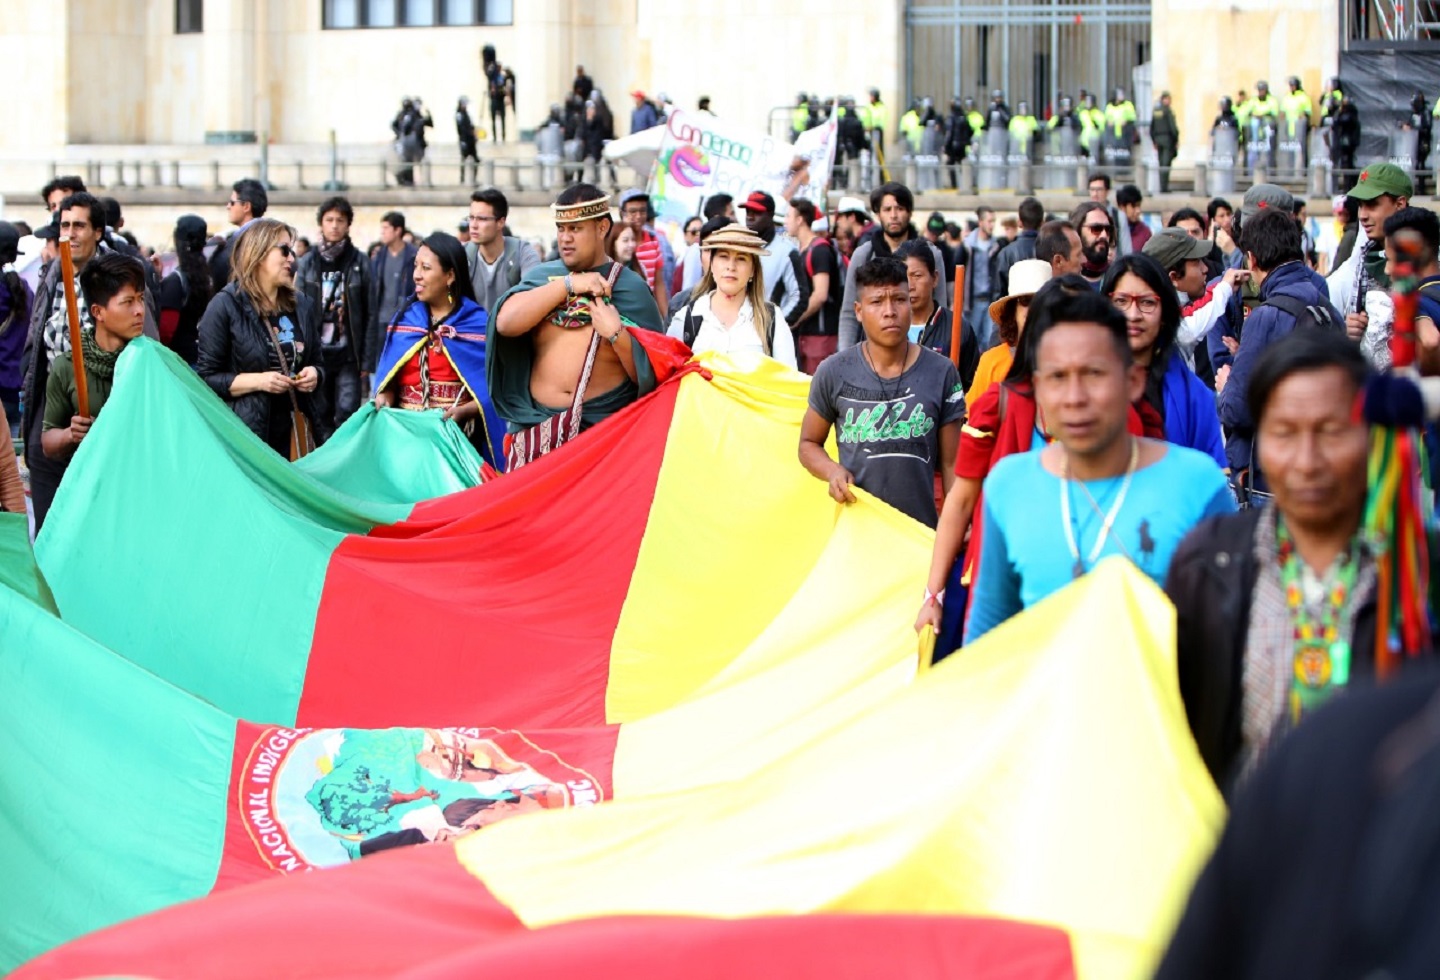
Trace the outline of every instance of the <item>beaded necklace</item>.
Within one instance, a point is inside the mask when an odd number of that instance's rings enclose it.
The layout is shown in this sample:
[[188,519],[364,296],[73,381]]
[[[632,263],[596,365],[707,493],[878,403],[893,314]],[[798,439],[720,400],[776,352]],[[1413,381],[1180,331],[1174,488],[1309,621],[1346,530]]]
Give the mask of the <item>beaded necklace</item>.
[[1333,696],[1336,690],[1348,684],[1352,657],[1350,640],[1341,634],[1341,623],[1347,602],[1354,590],[1360,564],[1350,550],[1342,554],[1321,581],[1325,591],[1318,604],[1307,603],[1303,583],[1303,562],[1283,521],[1277,523],[1277,551],[1281,582],[1292,624],[1294,648],[1290,698],[1291,723],[1295,723]]

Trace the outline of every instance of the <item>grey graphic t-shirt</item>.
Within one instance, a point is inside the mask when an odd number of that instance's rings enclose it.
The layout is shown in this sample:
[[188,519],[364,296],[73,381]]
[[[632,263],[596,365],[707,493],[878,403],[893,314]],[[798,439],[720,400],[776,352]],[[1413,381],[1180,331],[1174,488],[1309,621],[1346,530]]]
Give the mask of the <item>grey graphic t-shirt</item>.
[[853,474],[857,485],[929,527],[935,527],[938,517],[934,496],[934,478],[939,460],[939,428],[965,418],[964,392],[955,366],[945,357],[922,347],[916,362],[897,378],[881,379],[865,359],[866,343],[835,354],[823,361],[812,380],[809,407],[834,426],[841,464]]

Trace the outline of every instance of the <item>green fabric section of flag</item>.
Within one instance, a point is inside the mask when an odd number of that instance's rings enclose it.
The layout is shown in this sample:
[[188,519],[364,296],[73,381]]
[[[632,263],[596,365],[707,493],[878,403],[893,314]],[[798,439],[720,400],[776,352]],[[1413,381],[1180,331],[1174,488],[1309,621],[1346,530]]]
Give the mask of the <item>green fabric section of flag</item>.
[[440,412],[381,411],[368,401],[330,440],[294,465],[299,469],[334,490],[371,503],[409,504],[477,486],[482,458],[455,424],[444,421]]
[[[130,917],[208,894],[215,880],[224,842],[227,791],[235,728],[234,719],[107,651],[13,589],[0,585],[0,713],[11,722],[0,726],[0,902],[5,922],[0,931],[0,975],[63,941]],[[174,786],[182,773],[185,793],[154,793],[154,787]],[[124,593],[124,572],[115,574],[111,589]],[[106,820],[119,807],[125,819]]]
[[51,613],[56,613],[54,601],[49,589],[35,562],[29,538],[28,517],[23,514],[8,514],[0,514],[0,586],[8,587]]
[[[371,412],[344,427],[327,454],[359,471],[358,455],[395,456],[384,476],[368,484],[361,476],[344,479],[353,495],[324,482],[333,466],[322,457],[315,476],[292,465],[259,441],[189,368],[161,345],[140,338],[121,354],[114,392],[72,461],[36,546],[36,557],[65,621],[110,649],[237,717],[262,723],[293,724],[305,676],[317,609],[331,554],[344,536],[407,518],[413,505],[394,501],[403,471],[445,471],[440,460],[461,458],[458,450],[423,437],[422,426],[440,433],[439,415],[413,421],[379,422]],[[139,554],[156,574],[128,574],[107,556]],[[202,543],[191,536],[195,528],[207,529]]]

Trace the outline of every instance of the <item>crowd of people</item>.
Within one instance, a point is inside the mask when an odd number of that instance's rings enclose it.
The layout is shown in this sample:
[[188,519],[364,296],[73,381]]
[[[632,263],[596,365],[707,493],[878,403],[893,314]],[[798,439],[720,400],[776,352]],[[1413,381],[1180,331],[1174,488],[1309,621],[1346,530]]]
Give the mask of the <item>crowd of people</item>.
[[[1420,366],[1440,371],[1440,218],[1410,204],[1415,190],[1404,170],[1379,162],[1364,169],[1336,209],[1338,230],[1309,241],[1302,204],[1275,184],[1250,187],[1237,210],[1224,200],[1175,211],[1158,230],[1142,220],[1140,192],[1096,172],[1081,203],[1060,216],[1025,198],[1009,231],[983,206],[966,230],[937,213],[917,224],[912,190],[894,181],[835,205],[755,191],[741,201],[717,194],[685,225],[680,249],[658,230],[647,193],[573,184],[553,202],[554,249],[538,248],[509,232],[507,198],[495,188],[473,192],[463,233],[415,237],[398,211],[384,215],[379,242],[364,250],[351,240],[354,209],[340,196],[316,207],[317,241],[301,256],[297,230],[270,217],[263,184],[237,181],[227,205],[235,233],[217,243],[197,215],[175,222],[176,267],[164,276],[123,233],[118,215],[74,177],[57,178],[41,194],[53,216],[41,236],[71,242],[87,400],[76,383],[60,261],[48,261],[35,291],[10,272],[0,279],[0,397],[20,425],[37,530],[73,457],[108,398],[121,350],[142,333],[169,347],[275,452],[293,460],[329,438],[367,399],[386,409],[441,411],[472,439],[490,478],[533,462],[652,391],[694,353],[771,359],[812,376],[797,460],[840,505],[854,503],[858,488],[935,530],[934,551],[913,627],[934,634],[938,658],[982,637],[1115,555],[1165,587],[1176,607],[1180,692],[1204,762],[1227,795],[1244,786],[1286,734],[1332,698],[1376,678],[1377,556],[1360,528],[1365,507],[1367,430],[1351,409],[1371,373],[1388,369],[1396,309],[1389,292],[1402,238],[1418,254]],[[24,509],[8,467],[0,467],[0,508]],[[13,263],[20,229],[0,222],[0,259]]]

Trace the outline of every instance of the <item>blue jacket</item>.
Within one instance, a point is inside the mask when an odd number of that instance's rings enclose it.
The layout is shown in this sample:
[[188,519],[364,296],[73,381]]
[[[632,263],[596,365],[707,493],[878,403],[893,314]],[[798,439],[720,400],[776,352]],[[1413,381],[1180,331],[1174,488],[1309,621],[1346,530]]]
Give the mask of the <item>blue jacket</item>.
[[[1223,342],[1223,337],[1239,338],[1240,332],[1234,325],[1244,323],[1244,298],[1241,290],[1237,290],[1232,293],[1227,309],[1226,318],[1206,335],[1206,345],[1213,371],[1232,363],[1234,358]],[[1328,285],[1325,278],[1306,266],[1305,270],[1312,282],[1323,295],[1328,295]],[[1217,279],[1206,285],[1211,287]],[[1243,267],[1243,261],[1240,266],[1230,267]]]
[[654,104],[646,100],[632,110],[631,119],[631,134],[636,133],[659,125],[661,120]]
[[1162,388],[1165,416],[1165,433],[1168,442],[1199,451],[1213,458],[1221,469],[1229,466],[1217,413],[1215,395],[1194,373],[1177,353],[1171,351],[1165,373]]
[[[1262,305],[1255,308],[1245,320],[1239,349],[1232,360],[1230,377],[1217,400],[1220,421],[1229,432],[1225,448],[1233,472],[1248,468],[1251,463],[1254,422],[1247,406],[1248,378],[1258,358],[1270,344],[1290,333],[1295,328],[1295,317],[1273,306]],[[1260,297],[1263,302],[1276,295],[1292,296],[1310,305],[1329,307],[1336,323],[1344,323],[1344,318],[1331,306],[1325,282],[1302,262],[1294,261],[1280,266],[1268,275],[1261,287]]]
[[[472,300],[463,297],[458,308],[443,321],[443,326],[451,328],[444,340],[444,351],[465,386],[480,406],[481,412],[469,437],[483,458],[499,470],[504,470],[505,458],[503,443],[505,425],[496,412],[487,382],[486,341],[489,314]],[[374,385],[376,392],[391,384],[405,366],[421,353],[434,336],[426,304],[412,299],[397,315],[387,330],[376,368]]]

